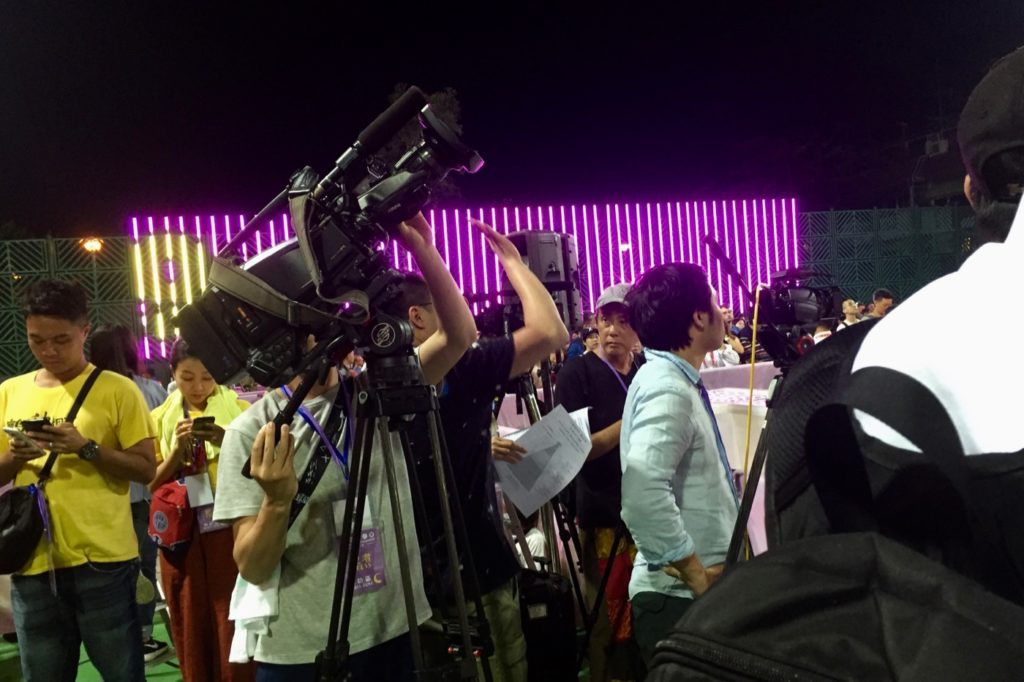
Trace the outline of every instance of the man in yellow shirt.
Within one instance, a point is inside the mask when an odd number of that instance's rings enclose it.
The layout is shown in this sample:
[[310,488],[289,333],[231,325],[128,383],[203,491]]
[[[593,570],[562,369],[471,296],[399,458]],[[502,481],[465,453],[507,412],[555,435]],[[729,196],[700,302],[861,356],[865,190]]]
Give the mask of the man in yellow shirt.
[[65,418],[93,367],[85,358],[84,344],[89,332],[87,295],[79,285],[60,281],[38,281],[27,290],[23,305],[29,347],[42,369],[0,383],[0,419],[5,427],[21,428],[23,421],[47,416],[53,425],[26,432],[39,449],[0,434],[0,486],[13,480],[19,487],[35,483],[47,457],[39,451],[60,453],[45,488],[52,542],[44,535],[27,564],[12,578],[12,602],[25,679],[56,680],[75,678],[81,642],[104,680],[144,680],[141,631],[134,602],[138,552],[128,495],[130,481],[147,482],[154,476],[153,424],[140,391],[130,379],[111,372],[101,373],[71,424]]

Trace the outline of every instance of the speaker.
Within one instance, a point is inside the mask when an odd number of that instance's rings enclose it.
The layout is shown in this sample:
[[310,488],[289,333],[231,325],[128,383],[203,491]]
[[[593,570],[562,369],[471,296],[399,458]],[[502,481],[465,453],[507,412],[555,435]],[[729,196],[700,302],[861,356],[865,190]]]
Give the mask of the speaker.
[[[551,293],[562,320],[569,330],[577,329],[582,323],[582,311],[576,246],[572,235],[547,231],[522,231],[507,235],[509,240],[515,245],[522,257],[523,261]],[[508,297],[516,296],[504,272],[502,276],[502,295]]]

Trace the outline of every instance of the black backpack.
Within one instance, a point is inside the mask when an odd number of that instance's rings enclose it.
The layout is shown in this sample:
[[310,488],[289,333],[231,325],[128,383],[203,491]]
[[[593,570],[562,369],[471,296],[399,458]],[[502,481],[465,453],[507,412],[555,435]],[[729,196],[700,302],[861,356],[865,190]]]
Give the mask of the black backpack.
[[[857,351],[874,323],[868,321],[834,335],[814,349],[795,366],[782,386],[782,399],[769,417],[765,515],[770,549],[798,539],[836,532],[878,532],[938,561],[1016,603],[1024,605],[1024,452],[964,456],[957,430],[939,400],[926,387],[912,377],[890,369],[872,367],[850,373]],[[921,455],[898,449],[865,435],[852,415],[854,407],[889,424],[921,449]]]
[[832,680],[875,680],[1019,680],[1024,671],[1024,611],[956,573],[899,544],[872,532],[823,536],[796,541],[729,570],[720,581],[690,607],[669,637],[659,643],[647,682],[781,680],[801,681]]
[[[669,637],[659,644],[650,680],[852,680],[1017,679],[1024,666],[1024,452],[964,456],[958,432],[939,400],[916,379],[891,369],[869,368],[850,373],[854,358],[873,323],[862,323],[821,343],[796,365],[785,381],[767,426],[766,509],[769,551],[751,562],[727,568],[725,576],[692,606]],[[921,454],[895,448],[867,436],[852,415],[855,408],[883,421],[915,443]]]

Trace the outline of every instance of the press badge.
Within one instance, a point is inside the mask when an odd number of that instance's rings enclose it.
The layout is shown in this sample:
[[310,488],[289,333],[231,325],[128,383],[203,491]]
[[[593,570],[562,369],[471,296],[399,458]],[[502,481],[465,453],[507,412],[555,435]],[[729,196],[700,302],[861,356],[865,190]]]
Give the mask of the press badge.
[[207,472],[202,473],[189,476],[184,478],[190,507],[194,509],[205,506],[214,504],[214,495],[209,476]]
[[[356,572],[354,586],[354,595],[376,592],[387,585],[380,529],[374,525],[370,507],[368,503],[364,508],[363,526],[361,532],[359,554],[356,565]],[[332,502],[334,520],[336,536],[340,538],[343,525],[343,516],[347,501],[343,499]]]

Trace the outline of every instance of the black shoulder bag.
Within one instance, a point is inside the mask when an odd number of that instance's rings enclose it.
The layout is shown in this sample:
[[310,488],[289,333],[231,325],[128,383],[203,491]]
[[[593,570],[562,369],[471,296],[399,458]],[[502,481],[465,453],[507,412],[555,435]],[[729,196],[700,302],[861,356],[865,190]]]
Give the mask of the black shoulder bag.
[[[0,496],[0,576],[17,572],[28,562],[39,543],[44,531],[43,509],[46,503],[43,488],[50,475],[59,452],[51,451],[36,483],[26,486],[15,487]],[[97,368],[88,376],[77,396],[65,421],[73,422],[83,402],[102,370]]]

